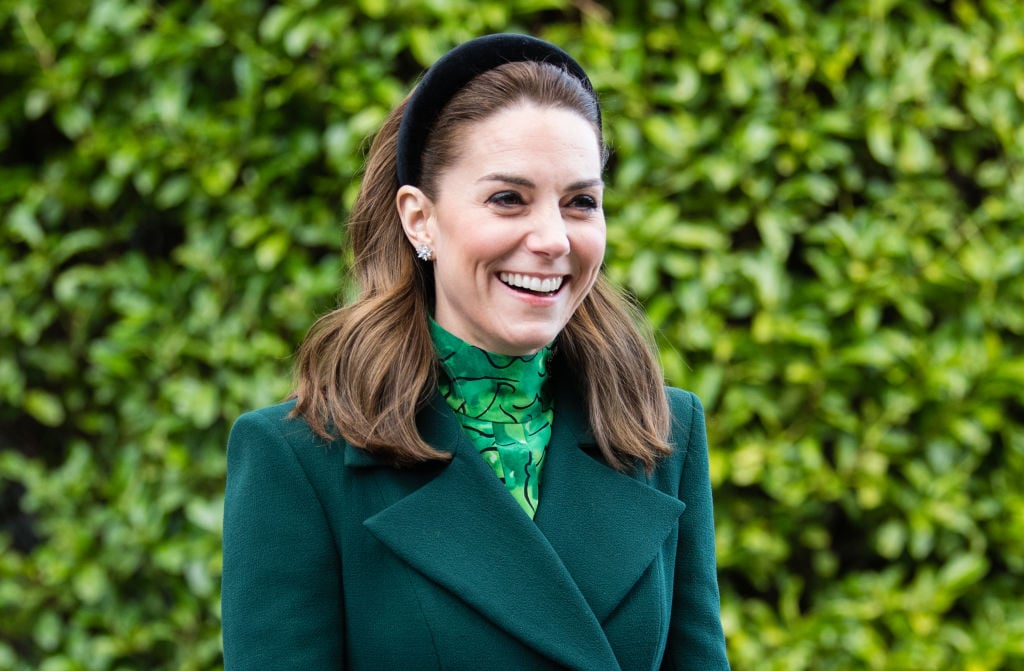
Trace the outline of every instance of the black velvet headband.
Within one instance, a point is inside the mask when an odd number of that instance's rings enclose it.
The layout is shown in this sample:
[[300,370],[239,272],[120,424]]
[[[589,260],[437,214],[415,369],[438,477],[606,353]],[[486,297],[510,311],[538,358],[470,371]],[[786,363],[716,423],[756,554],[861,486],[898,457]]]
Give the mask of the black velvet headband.
[[[417,185],[420,175],[420,161],[427,138],[434,122],[446,104],[461,88],[478,75],[506,63],[527,61],[544,62],[563,67],[583,84],[584,88],[596,96],[591,83],[583,68],[568,54],[557,46],[531,36],[503,33],[475,38],[452,49],[439,59],[426,73],[416,87],[408,102],[402,118],[397,139],[396,164],[399,185]],[[598,110],[598,126],[602,125]]]

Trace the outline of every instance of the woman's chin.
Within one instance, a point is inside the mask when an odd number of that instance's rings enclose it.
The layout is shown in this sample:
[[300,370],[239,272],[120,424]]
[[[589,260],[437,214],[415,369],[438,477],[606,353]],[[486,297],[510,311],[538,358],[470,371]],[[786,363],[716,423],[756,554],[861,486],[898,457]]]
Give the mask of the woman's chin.
[[562,326],[546,324],[530,328],[525,325],[520,324],[503,332],[500,336],[496,333],[491,340],[491,346],[487,349],[493,353],[514,356],[523,356],[533,354],[537,352],[553,342],[561,330]]

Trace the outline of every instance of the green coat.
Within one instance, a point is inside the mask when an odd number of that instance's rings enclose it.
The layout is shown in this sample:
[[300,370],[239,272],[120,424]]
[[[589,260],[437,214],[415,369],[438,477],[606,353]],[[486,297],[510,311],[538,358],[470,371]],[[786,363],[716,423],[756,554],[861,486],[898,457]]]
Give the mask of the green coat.
[[671,669],[728,669],[720,620],[712,507],[703,411],[696,395],[669,388],[675,451],[651,475],[618,473],[603,463],[575,395],[559,388],[538,511],[531,522],[463,434],[455,416],[439,395],[418,416],[421,435],[433,446],[453,453],[452,462],[398,471],[342,441],[326,445],[300,419],[286,419],[291,402],[243,415],[233,427],[229,443],[225,508],[222,608],[225,670],[422,669],[575,669],[579,671]]

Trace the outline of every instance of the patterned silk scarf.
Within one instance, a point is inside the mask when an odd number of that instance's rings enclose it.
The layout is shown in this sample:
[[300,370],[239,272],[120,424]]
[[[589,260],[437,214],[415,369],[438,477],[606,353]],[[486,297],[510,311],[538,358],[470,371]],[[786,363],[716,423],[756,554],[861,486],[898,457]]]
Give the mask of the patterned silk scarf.
[[445,330],[430,319],[430,332],[442,366],[438,389],[455,414],[469,439],[530,518],[534,517],[539,499],[539,485],[546,448],[550,438],[554,404],[545,390],[548,362],[552,352],[549,346],[528,357],[493,354],[465,342]]

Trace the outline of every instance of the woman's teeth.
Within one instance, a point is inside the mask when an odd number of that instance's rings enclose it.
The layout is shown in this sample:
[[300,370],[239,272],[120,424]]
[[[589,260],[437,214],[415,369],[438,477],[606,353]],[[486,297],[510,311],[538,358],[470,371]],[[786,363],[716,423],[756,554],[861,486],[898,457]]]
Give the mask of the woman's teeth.
[[552,293],[559,290],[563,282],[564,278],[560,276],[558,277],[541,279],[533,276],[503,272],[499,274],[499,279],[507,285],[515,288],[524,289],[536,293]]

